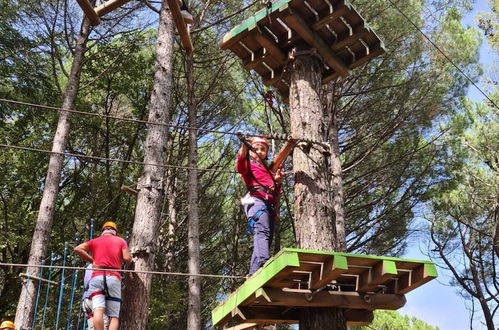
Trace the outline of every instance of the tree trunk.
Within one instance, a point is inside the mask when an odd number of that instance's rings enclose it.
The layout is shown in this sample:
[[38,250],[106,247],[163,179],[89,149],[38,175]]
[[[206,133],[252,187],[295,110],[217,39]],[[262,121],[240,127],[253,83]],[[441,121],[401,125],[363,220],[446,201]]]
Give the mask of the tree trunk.
[[[64,158],[62,154],[65,150],[70,130],[70,113],[65,111],[59,111],[59,116],[58,123],[54,139],[45,183],[44,190],[33,235],[28,264],[33,265],[41,264],[46,255],[51,232],[51,230],[61,178],[61,174]],[[84,19],[75,48],[73,61],[66,90],[63,98],[62,109],[72,109],[79,89],[81,69],[88,36],[90,29],[90,24],[88,19]],[[28,281],[23,285],[17,307],[15,322],[16,326],[20,328],[30,328],[32,324],[36,295],[36,282]],[[40,270],[36,267],[28,267],[26,273],[33,275],[37,275]]]
[[330,139],[330,155],[331,187],[332,193],[333,215],[336,236],[335,245],[335,251],[341,251],[346,252],[345,210],[344,205],[344,194],[342,170],[342,166],[340,158],[338,126],[337,98],[336,83],[331,83],[322,90],[328,94],[324,96],[325,104],[325,110],[330,120],[328,135]]
[[[161,211],[161,205],[164,193],[163,181],[165,172],[163,167],[151,165],[144,165],[143,171],[138,183],[139,193],[137,199],[134,224],[130,242],[130,248],[134,257],[135,271],[153,271],[157,237],[159,230]],[[149,114],[148,121],[168,124],[172,79],[172,68],[174,27],[170,11],[167,4],[163,2],[160,13],[154,79],[149,107]],[[153,275],[142,273],[134,273],[126,277],[123,303],[121,329],[146,329],[148,318],[150,290]],[[165,152],[168,135],[168,130],[165,126],[149,124],[146,138],[144,164],[164,164]]]
[[[199,221],[198,196],[198,174],[197,170],[189,169],[188,202],[189,223],[188,230],[188,271],[192,274],[200,274]],[[188,282],[189,297],[188,302],[187,329],[201,329],[201,279],[197,276],[190,276]],[[197,127],[197,109],[194,100],[193,63],[193,57],[191,53],[187,59],[187,68],[186,72],[187,78],[188,108],[189,126],[194,128]],[[189,166],[194,168],[197,167],[197,131],[194,129],[189,129],[189,154],[188,158]]]
[[[335,238],[335,230],[332,217],[331,201],[329,197],[327,177],[327,162],[326,157],[316,145],[301,145],[295,149],[293,156],[293,168],[295,176],[294,195],[295,193],[294,219],[297,243],[300,248],[312,249],[326,251],[333,251],[336,245]],[[315,56],[299,56],[291,63],[290,80],[290,110],[291,136],[298,138],[305,138],[318,141],[324,141],[327,134],[323,110],[319,95],[321,84],[322,63]],[[331,329],[346,330],[346,325],[343,310],[339,309],[323,309],[311,308],[303,310],[300,314],[300,329]]]

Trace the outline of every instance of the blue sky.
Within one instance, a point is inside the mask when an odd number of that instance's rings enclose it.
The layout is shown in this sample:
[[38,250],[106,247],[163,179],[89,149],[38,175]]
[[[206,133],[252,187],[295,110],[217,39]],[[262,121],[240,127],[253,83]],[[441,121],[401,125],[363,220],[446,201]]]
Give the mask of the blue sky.
[[[442,330],[453,330],[470,329],[470,313],[466,306],[466,302],[462,297],[457,294],[459,288],[449,286],[450,273],[444,270],[439,268],[439,278],[428,283],[406,295],[407,301],[406,306],[399,311],[403,314],[414,316],[434,326],[438,326]],[[473,11],[463,18],[463,24],[477,27],[476,23],[474,18],[479,11],[490,11],[488,1],[486,0],[479,0],[475,3]],[[484,41],[480,49],[480,63],[485,67],[492,64],[493,61],[497,59],[497,55],[494,55],[487,43]],[[426,259],[428,258],[419,251],[425,248],[419,246],[421,241],[416,238],[412,238],[412,243],[404,257],[412,259]],[[474,87],[470,86],[468,92],[468,97],[473,100],[480,101],[484,99],[483,95]],[[479,322],[479,320],[475,319],[473,323],[473,329],[485,329],[486,327]],[[478,308],[476,318],[481,318],[479,317],[481,312]]]

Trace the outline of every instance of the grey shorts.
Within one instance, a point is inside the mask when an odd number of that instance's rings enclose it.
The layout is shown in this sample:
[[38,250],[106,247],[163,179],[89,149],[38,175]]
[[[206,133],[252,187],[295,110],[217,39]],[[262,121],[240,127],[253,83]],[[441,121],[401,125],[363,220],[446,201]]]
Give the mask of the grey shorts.
[[121,281],[117,278],[115,276],[109,275],[106,276],[106,280],[110,298],[106,299],[104,292],[104,285],[103,276],[99,275],[91,279],[89,285],[89,291],[92,298],[92,309],[101,308],[105,308],[105,314],[110,317],[119,318],[120,309],[121,305]]

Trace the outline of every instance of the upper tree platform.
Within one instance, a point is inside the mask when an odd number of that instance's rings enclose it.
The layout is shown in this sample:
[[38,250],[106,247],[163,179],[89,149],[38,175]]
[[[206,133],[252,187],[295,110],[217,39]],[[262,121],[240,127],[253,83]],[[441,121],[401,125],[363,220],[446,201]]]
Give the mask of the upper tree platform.
[[224,36],[220,44],[222,49],[230,49],[243,61],[244,67],[248,70],[254,69],[262,78],[265,85],[275,87],[284,98],[288,97],[289,87],[283,76],[289,53],[295,46],[305,43],[318,52],[326,65],[322,82],[326,83],[340,76],[344,77],[349,75],[351,70],[363,64],[384,52],[384,47],[382,42],[379,38],[369,27],[361,16],[347,0],[280,0],[272,4],[270,9],[263,9],[234,28]]
[[245,325],[283,323],[298,323],[299,309],[305,307],[336,307],[346,309],[346,317],[350,325],[367,325],[373,320],[372,310],[383,309],[395,310],[402,307],[406,301],[404,294],[437,277],[437,271],[434,262],[334,252],[326,252],[286,248],[282,250],[246,281],[222,303],[212,311],[213,325],[220,326],[230,323],[242,323],[237,329],[243,329]]
[[[94,8],[90,1],[91,0],[76,0],[89,20],[91,24],[95,26],[100,24],[102,16],[118,8],[131,1],[132,0],[109,0]],[[171,12],[172,17],[179,33],[182,45],[188,54],[192,53],[193,47],[188,25],[186,25],[182,17],[179,0],[166,0]]]

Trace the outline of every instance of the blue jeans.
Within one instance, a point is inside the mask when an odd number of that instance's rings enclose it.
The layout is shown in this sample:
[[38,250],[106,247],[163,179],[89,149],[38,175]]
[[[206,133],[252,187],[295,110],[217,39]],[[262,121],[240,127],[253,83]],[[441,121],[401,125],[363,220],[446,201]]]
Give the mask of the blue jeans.
[[273,235],[274,225],[274,218],[273,211],[261,200],[256,197],[253,205],[249,205],[246,209],[246,215],[248,219],[253,218],[254,222],[253,231],[253,251],[250,264],[249,275],[251,275],[264,265],[266,261],[270,258],[270,249]]

